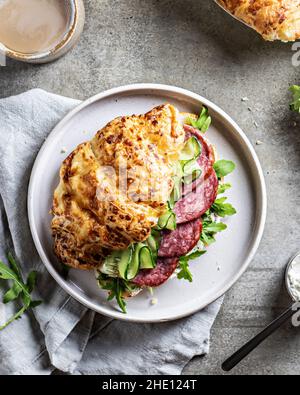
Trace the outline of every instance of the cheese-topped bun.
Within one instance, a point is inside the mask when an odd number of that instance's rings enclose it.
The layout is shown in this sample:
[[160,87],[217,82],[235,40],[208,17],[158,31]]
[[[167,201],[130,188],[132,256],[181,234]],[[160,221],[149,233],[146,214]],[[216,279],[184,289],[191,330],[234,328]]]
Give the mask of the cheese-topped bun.
[[236,17],[244,22],[261,34],[266,40],[271,40],[294,41],[300,38],[300,0],[217,0],[219,4]]
[[114,120],[98,132],[92,140],[77,147],[63,163],[60,172],[60,182],[54,194],[52,230],[54,241],[54,251],[61,262],[74,268],[91,269],[99,266],[108,251],[126,249],[130,244],[146,240],[158,219],[166,210],[166,205],[173,188],[173,173],[172,164],[177,161],[185,140],[182,117],[172,105],[167,104],[156,108],[144,115],[121,117]]

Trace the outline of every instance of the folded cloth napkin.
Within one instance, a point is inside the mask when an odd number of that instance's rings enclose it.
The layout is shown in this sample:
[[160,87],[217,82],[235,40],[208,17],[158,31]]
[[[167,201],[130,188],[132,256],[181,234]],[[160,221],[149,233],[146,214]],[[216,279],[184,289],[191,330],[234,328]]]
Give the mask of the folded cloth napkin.
[[[13,251],[20,264],[25,278],[31,269],[38,271],[38,284],[33,298],[43,300],[43,304],[34,310],[27,313],[0,333],[0,374],[50,374],[55,369],[74,374],[180,374],[185,365],[196,355],[202,355],[208,352],[210,330],[223,300],[217,301],[202,311],[188,318],[176,322],[159,324],[135,324],[116,321],[90,311],[66,294],[54,281],[47,272],[36,251],[30,233],[27,216],[27,191],[30,174],[36,156],[46,137],[62,117],[77,105],[78,101],[48,93],[39,89],[35,89],[21,95],[0,100],[0,260],[5,261],[6,250]],[[0,304],[0,324],[13,313],[16,306],[12,303],[7,305]],[[3,294],[5,285],[0,281],[0,293]]]

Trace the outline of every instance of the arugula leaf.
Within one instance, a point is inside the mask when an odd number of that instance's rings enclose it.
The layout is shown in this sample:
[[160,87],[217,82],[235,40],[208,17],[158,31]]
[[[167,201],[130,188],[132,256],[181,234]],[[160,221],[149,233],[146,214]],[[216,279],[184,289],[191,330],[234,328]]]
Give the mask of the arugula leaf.
[[15,283],[10,290],[7,291],[3,297],[3,303],[6,304],[15,300],[19,297],[22,291],[22,288],[16,283]]
[[109,291],[108,300],[109,301],[113,300],[115,298],[119,306],[124,314],[126,314],[126,305],[124,297],[126,290],[127,290],[132,293],[133,289],[125,280],[118,278],[114,278],[110,277],[107,275],[100,273],[98,277],[98,282],[101,289]]
[[300,112],[300,86],[296,85],[292,85],[289,90],[293,95],[293,100],[291,104],[290,103],[290,108],[291,110],[296,112]]
[[35,301],[31,301],[30,305],[30,309],[31,307],[32,309],[36,307],[37,307],[43,303],[42,301],[37,300]]
[[215,242],[215,235],[218,233],[223,231],[227,229],[227,225],[221,222],[217,222],[213,221],[210,211],[204,215],[203,220],[203,226],[201,236],[201,240],[207,247]]
[[215,243],[216,239],[215,241],[214,233],[207,233],[204,231],[202,231],[201,237],[201,241],[206,245],[204,246],[209,246],[214,243]]
[[206,252],[206,250],[199,250],[180,258],[183,259],[189,262],[189,261],[194,260],[199,257],[205,254]]
[[228,175],[234,171],[236,167],[236,166],[234,163],[234,162],[226,160],[218,160],[214,165],[214,170],[215,170],[218,177],[220,179]]
[[25,284],[23,281],[20,269],[17,263],[10,252],[8,255],[9,267],[0,261],[0,279],[13,281],[13,284],[10,290],[6,292],[3,298],[3,302],[6,304],[13,301],[17,300],[19,297],[21,300],[23,305],[21,309],[13,316],[2,326],[0,327],[0,331],[4,329],[14,321],[18,319],[30,308],[36,307],[41,304],[41,301],[32,301],[31,294],[35,286],[36,282],[37,273],[33,271],[28,275],[27,283]]
[[37,272],[35,271],[31,271],[33,272],[30,272],[27,278],[26,286],[29,293],[30,294],[32,293],[35,287],[37,278]]
[[232,185],[228,183],[226,184],[220,184],[218,188],[218,195],[225,193],[226,191],[232,187]]
[[109,301],[114,299],[115,297],[117,301],[117,302],[123,313],[126,313],[126,304],[124,300],[123,293],[124,290],[122,288],[121,281],[120,279],[116,279],[116,280],[112,282],[112,286],[110,290],[110,295],[109,293],[108,299]]
[[213,222],[210,224],[205,225],[204,230],[205,228],[205,232],[212,233],[217,233],[223,231],[227,229],[227,225],[221,222],[217,223],[218,222]]
[[22,281],[22,275],[20,269],[17,264],[11,253],[9,252],[7,256],[9,263],[9,264],[11,268],[14,272],[17,275],[18,279]]
[[222,197],[224,198],[217,199],[214,203],[211,208],[211,211],[223,218],[227,216],[232,216],[236,214],[237,212],[235,208],[230,204],[228,203],[224,203],[228,200],[227,199],[226,197]]
[[193,282],[193,278],[192,274],[189,269],[189,265],[187,260],[184,260],[180,259],[179,263],[181,271],[178,273],[177,277],[180,281],[182,279],[189,281],[189,282]]
[[199,130],[203,133],[205,133],[209,128],[211,124],[212,120],[210,116],[209,117],[209,112],[207,108],[204,105],[203,107],[199,117],[197,121],[193,120],[195,119],[188,118],[186,121],[187,123],[191,125],[195,128]]
[[179,279],[183,279],[188,281],[191,282],[193,281],[193,277],[192,274],[189,269],[189,261],[193,260],[201,256],[206,253],[206,251],[202,251],[198,250],[200,251],[196,251],[188,255],[181,257],[179,261],[179,265],[181,270],[178,274],[177,277]]

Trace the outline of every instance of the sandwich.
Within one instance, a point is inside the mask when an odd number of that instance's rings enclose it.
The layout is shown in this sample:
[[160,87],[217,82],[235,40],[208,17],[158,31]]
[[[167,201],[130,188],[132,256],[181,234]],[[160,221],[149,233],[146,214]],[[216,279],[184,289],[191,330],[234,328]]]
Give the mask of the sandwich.
[[280,40],[285,42],[298,40],[300,37],[300,0],[216,0],[218,4],[235,17],[254,29],[265,38],[264,39],[269,41]]
[[219,219],[236,214],[236,210],[221,195],[232,186],[224,182],[224,178],[235,169],[233,161],[217,160],[216,150],[205,136],[212,122],[207,108],[203,106],[200,116],[183,113],[169,103],[153,108],[147,114],[118,117],[96,133],[93,139],[78,146],[64,161],[60,170],[60,182],[54,193],[51,226],[54,243],[54,251],[59,261],[65,266],[81,270],[94,270],[100,288],[107,291],[109,300],[116,299],[122,311],[126,313],[126,298],[134,296],[145,289],[158,287],[175,277],[192,282],[193,277],[188,263],[204,254],[208,246],[215,241],[215,235],[228,227]]

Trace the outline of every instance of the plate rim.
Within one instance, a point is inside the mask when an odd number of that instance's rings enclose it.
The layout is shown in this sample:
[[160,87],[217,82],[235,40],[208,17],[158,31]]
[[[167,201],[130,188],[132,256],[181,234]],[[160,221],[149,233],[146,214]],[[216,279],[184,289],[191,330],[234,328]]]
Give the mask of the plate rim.
[[[63,117],[51,131],[41,147],[37,155],[31,172],[28,189],[27,204],[28,216],[30,229],[34,243],[40,258],[49,273],[58,284],[66,293],[85,306],[98,313],[114,319],[128,322],[143,323],[149,323],[170,322],[187,317],[200,311],[226,294],[235,284],[247,270],[255,255],[261,242],[264,232],[267,216],[267,207],[268,205],[266,184],[261,164],[252,144],[244,132],[232,118],[216,104],[198,94],[183,88],[163,84],[149,83],[139,83],[126,85],[106,90],[91,97],[81,103]],[[180,94],[196,100],[210,108],[221,117],[230,125],[243,141],[250,153],[255,166],[256,175],[255,180],[259,186],[259,190],[256,190],[257,202],[260,212],[257,224],[257,229],[253,239],[252,247],[239,271],[236,274],[209,302],[200,304],[197,308],[192,308],[183,313],[177,314],[170,318],[163,319],[153,317],[153,319],[135,318],[129,317],[117,311],[108,312],[100,305],[86,300],[61,277],[45,254],[39,239],[37,230],[34,225],[34,204],[32,192],[34,188],[37,170],[41,159],[51,139],[55,137],[57,132],[67,124],[72,117],[93,103],[118,94],[130,93],[132,91],[144,91],[146,90],[152,91],[151,93],[164,91],[170,93]]]

